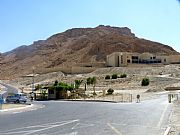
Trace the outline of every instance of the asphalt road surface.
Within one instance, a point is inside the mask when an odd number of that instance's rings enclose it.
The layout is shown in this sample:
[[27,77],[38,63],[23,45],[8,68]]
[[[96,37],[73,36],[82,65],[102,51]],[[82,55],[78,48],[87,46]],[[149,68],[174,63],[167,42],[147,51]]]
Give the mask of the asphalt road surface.
[[34,102],[37,104],[43,104],[46,106],[43,108],[26,111],[6,113],[0,113],[0,135],[161,135],[165,132],[172,107],[172,105],[167,102],[167,95],[162,95],[158,98],[143,101],[139,103],[112,103],[94,102],[60,101],[56,101]]
[[7,89],[5,90],[9,92],[7,93],[18,93],[18,90],[15,88],[11,86],[0,82],[0,84],[6,87]]

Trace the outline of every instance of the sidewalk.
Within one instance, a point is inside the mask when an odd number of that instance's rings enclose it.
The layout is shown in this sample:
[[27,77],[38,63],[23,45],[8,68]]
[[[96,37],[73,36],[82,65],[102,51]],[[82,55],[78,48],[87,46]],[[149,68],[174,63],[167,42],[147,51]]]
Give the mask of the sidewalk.
[[17,110],[25,109],[33,106],[33,104],[2,104],[2,110],[1,108],[0,112],[5,112]]
[[15,108],[24,107],[28,105],[20,104],[2,104],[2,110],[7,109]]
[[174,101],[173,108],[173,110],[170,122],[171,129],[169,135],[179,135],[180,133],[180,100],[178,101]]

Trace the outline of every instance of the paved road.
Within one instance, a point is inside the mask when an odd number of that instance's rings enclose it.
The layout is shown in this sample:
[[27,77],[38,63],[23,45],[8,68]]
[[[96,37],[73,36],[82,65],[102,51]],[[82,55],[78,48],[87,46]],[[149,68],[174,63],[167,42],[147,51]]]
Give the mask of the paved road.
[[18,93],[18,90],[15,88],[9,85],[5,84],[1,82],[0,83],[0,84],[6,87],[7,89],[5,90],[9,92],[7,93]]
[[38,104],[43,104],[46,106],[40,109],[22,112],[8,113],[0,113],[0,135],[162,135],[167,127],[167,123],[171,109],[171,104],[167,104],[167,95],[162,95],[157,99],[147,100],[140,103],[116,103],[78,102],[55,101],[39,102],[35,102]]

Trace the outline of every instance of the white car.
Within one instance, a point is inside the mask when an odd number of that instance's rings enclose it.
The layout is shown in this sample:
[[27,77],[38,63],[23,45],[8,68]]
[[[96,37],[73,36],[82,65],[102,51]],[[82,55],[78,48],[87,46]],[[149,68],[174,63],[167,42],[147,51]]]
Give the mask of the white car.
[[20,94],[15,94],[11,96],[7,96],[6,101],[6,103],[11,103],[9,102],[18,103],[26,103],[27,102],[27,98],[24,96]]

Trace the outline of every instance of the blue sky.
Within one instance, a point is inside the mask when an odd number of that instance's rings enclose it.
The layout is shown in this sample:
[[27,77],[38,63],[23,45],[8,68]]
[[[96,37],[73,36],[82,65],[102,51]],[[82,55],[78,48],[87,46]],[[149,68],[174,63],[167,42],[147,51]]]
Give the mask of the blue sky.
[[28,45],[32,44],[35,40],[45,39],[54,34],[59,33],[71,28],[82,27],[95,27],[102,24],[120,27],[129,27],[138,37],[147,39],[163,43],[169,45],[179,52],[180,52],[180,5],[178,0],[0,0],[0,52],[6,52],[11,50],[19,46],[24,45]]

